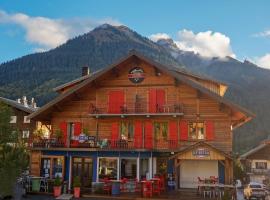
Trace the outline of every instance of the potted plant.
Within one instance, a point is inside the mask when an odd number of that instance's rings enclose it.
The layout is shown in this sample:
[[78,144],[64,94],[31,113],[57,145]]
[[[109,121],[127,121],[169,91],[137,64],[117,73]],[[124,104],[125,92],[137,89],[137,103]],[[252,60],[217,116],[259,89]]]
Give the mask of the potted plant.
[[60,129],[56,129],[58,130],[55,130],[54,134],[55,140],[56,138],[55,144],[52,144],[52,146],[59,147],[60,146],[64,146],[63,137],[63,133]]
[[59,176],[57,176],[54,181],[54,188],[53,186],[54,193],[54,197],[57,197],[61,195],[61,188],[62,182]]
[[80,196],[80,190],[81,184],[80,177],[79,176],[75,176],[73,182],[74,196],[75,198],[79,198]]

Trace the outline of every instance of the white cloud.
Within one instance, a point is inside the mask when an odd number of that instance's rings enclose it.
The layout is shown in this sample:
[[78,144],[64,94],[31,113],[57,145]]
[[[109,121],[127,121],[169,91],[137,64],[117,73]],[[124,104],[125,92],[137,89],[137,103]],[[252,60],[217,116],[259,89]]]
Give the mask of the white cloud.
[[164,33],[155,33],[157,34],[153,34],[148,37],[153,41],[156,42],[160,39],[169,39],[170,37],[168,34]]
[[270,69],[270,53],[268,53],[261,57],[256,57],[254,60],[254,61],[257,65],[261,67]]
[[59,46],[68,40],[68,39],[80,34],[85,33],[91,30],[97,26],[104,23],[108,23],[114,25],[120,25],[120,23],[116,20],[109,18],[98,20],[86,18],[62,19],[53,19],[42,17],[32,17],[22,13],[9,14],[5,12],[0,10],[0,24],[3,23],[15,24],[23,28],[26,32],[25,39],[29,42],[37,45],[36,49],[40,51],[42,48],[42,51]]
[[235,55],[232,50],[230,42],[230,38],[223,34],[218,32],[207,31],[205,32],[193,33],[193,31],[192,31],[184,29],[178,32],[178,40],[176,41],[175,42],[179,48],[179,49],[187,51],[192,51],[196,53],[198,53],[202,56],[207,57],[224,57],[228,56],[235,57]]
[[254,34],[253,36],[258,37],[270,37],[270,30],[265,30],[265,31]]

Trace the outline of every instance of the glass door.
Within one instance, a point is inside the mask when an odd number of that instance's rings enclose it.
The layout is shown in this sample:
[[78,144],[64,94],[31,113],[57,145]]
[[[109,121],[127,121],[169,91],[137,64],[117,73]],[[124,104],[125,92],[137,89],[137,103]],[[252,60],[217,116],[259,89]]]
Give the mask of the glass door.
[[91,158],[81,157],[74,157],[72,163],[72,177],[79,176],[81,181],[81,187],[84,188],[90,188],[92,183],[92,179],[93,163]]

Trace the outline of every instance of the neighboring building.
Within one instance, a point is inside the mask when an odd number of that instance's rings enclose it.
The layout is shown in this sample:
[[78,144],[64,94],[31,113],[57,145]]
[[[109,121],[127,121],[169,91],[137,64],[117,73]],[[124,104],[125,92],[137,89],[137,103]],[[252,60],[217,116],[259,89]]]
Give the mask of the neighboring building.
[[270,174],[270,142],[268,141],[264,141],[258,146],[253,149],[252,149],[241,156],[240,159],[249,178],[249,181],[252,182],[264,183],[269,182]]
[[[58,87],[54,90],[60,92],[59,96],[30,115],[31,119],[40,121],[44,124],[52,126],[51,140],[41,141],[32,144],[31,163],[31,171],[32,175],[54,178],[60,176],[69,182],[70,189],[73,176],[81,175],[82,188],[89,188],[93,182],[97,182],[106,176],[113,179],[118,179],[125,177],[135,179],[150,178],[157,174],[173,174],[176,179],[177,188],[195,188],[197,183],[197,177],[206,178],[213,176],[219,177],[220,182],[231,183],[233,179],[232,166],[232,130],[249,121],[254,116],[250,112],[222,98],[227,89],[226,84],[200,76],[194,75],[177,68],[164,66],[136,52],[132,51],[129,55],[114,64],[96,72],[85,76]],[[63,134],[60,140],[59,133]]]
[[32,113],[38,109],[35,102],[33,98],[32,97],[31,102],[28,102],[26,96],[24,96],[20,99],[17,99],[17,101],[1,97],[0,98],[0,102],[1,102],[7,105],[11,108],[12,108],[13,114],[11,117],[10,123],[16,128],[18,129],[20,138],[26,143],[28,143],[34,130],[36,129],[37,125],[37,124],[36,120],[32,120],[28,119],[28,115]]

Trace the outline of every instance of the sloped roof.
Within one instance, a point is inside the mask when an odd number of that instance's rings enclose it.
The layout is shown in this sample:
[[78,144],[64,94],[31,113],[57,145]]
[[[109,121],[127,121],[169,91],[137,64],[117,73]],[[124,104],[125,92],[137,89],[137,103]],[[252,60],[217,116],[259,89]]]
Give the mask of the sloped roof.
[[263,143],[262,143],[254,148],[250,150],[242,155],[240,157],[241,161],[243,159],[245,159],[249,156],[268,146],[269,144],[270,146],[270,144],[265,142]]
[[22,111],[26,112],[30,114],[38,110],[38,108],[31,107],[27,107],[22,104],[21,104],[16,101],[2,97],[0,97],[0,101],[10,106]]
[[195,148],[203,145],[215,150],[216,151],[223,155],[224,156],[230,159],[232,159],[232,156],[228,154],[214,146],[204,141],[200,141],[192,145],[188,146],[185,148],[181,150],[174,155],[169,158],[172,159],[179,156],[179,155],[183,155],[182,154],[191,150]]
[[[197,74],[186,69],[178,67],[170,66],[172,67],[167,67],[165,68],[169,68],[173,71],[178,73],[187,75],[192,77],[195,78],[212,82],[226,86],[227,86],[227,84],[218,80],[216,80],[205,75],[199,74]],[[58,86],[52,89],[55,91],[58,91],[67,87],[71,86],[75,84],[83,81],[93,76],[98,72],[102,71],[107,68],[102,68],[92,73],[78,78],[71,81]],[[138,54],[135,50],[131,50],[129,54],[130,55],[138,55]]]
[[207,95],[228,106],[237,111],[239,111],[246,115],[246,116],[250,118],[248,120],[255,116],[255,115],[246,109],[243,108],[223,98],[217,94],[204,87],[195,81],[192,80],[179,73],[177,73],[173,67],[168,67],[154,61],[142,55],[135,51],[131,51],[129,55],[121,59],[115,63],[101,70],[96,72],[95,74],[89,75],[89,77],[86,77],[85,80],[79,83],[66,92],[60,95],[42,107],[37,111],[33,113],[29,116],[29,118],[33,118],[39,115],[46,110],[72,94],[76,91],[80,89],[93,81],[99,77],[112,69],[133,56],[145,61],[150,64],[154,66],[158,69],[167,73],[178,80],[185,83]]

